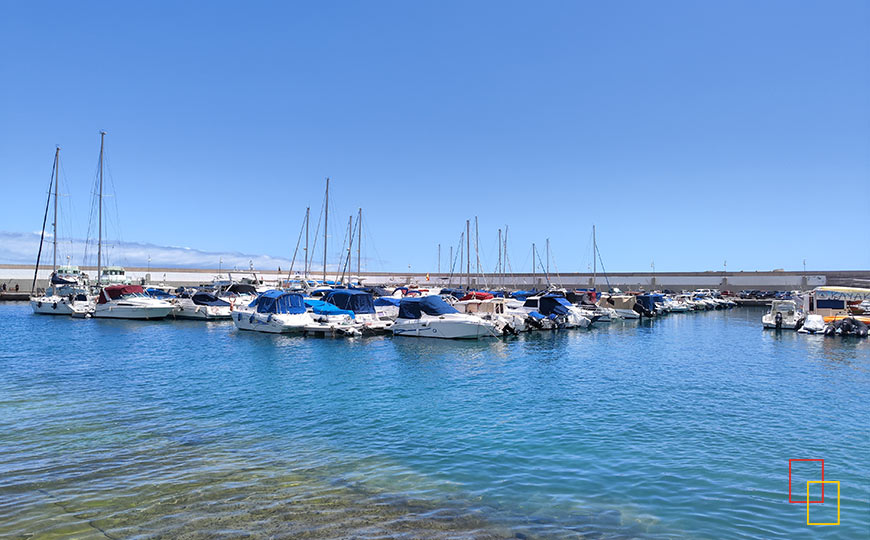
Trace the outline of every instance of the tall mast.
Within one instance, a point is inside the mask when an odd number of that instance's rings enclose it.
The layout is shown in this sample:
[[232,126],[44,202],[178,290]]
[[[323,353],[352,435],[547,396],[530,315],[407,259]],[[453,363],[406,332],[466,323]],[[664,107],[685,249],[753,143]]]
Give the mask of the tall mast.
[[453,247],[452,244],[449,248],[449,257],[450,277],[448,282],[448,286],[452,286],[453,268]]
[[101,131],[101,144],[99,160],[99,182],[98,203],[99,207],[98,230],[98,255],[97,278],[97,284],[101,284],[101,267],[102,263],[101,256],[102,226],[102,214],[103,182],[104,141],[106,131]]
[[439,275],[441,272],[441,246],[440,242],[437,246],[437,256],[438,254],[437,261],[437,271]]
[[53,272],[57,272],[57,231],[58,209],[58,194],[59,172],[59,153],[60,149],[59,145],[56,149],[55,161],[54,196],[54,207],[53,230]]
[[328,216],[329,190],[329,178],[327,178],[326,181],[325,208],[324,233],[323,262],[323,281],[326,282],[326,276],[327,268],[326,270],[327,252],[327,238]]
[[596,288],[597,268],[597,252],[596,233],[595,226],[593,223],[592,233],[593,231],[593,288]]
[[[352,251],[354,234],[353,233],[353,216],[351,215],[348,222],[348,234],[349,240],[348,245],[346,266],[348,275],[348,286],[350,283],[350,274],[352,270]],[[342,274],[344,274],[344,270],[342,270]]]
[[498,255],[497,272],[499,275],[499,282],[502,287],[503,285],[503,280],[501,279],[502,271],[502,231],[500,227],[498,230]]
[[508,263],[508,253],[507,249],[508,241],[508,227],[506,224],[504,234],[504,242],[503,246],[504,250],[504,255],[502,272],[503,280],[503,286],[506,279],[506,266]]
[[306,207],[305,228],[305,250],[304,270],[303,275],[306,282],[308,278],[309,268],[309,227],[310,207]]
[[466,235],[466,285],[469,290],[471,288],[470,267],[470,219],[465,222],[467,226]]
[[360,280],[361,268],[361,253],[362,231],[362,210],[363,209],[359,208],[358,213],[358,230],[357,253],[357,277],[358,281]]
[[545,271],[547,275],[547,279],[549,280],[549,276],[550,270],[549,266],[550,264],[550,252],[549,248],[550,242],[548,237],[546,240],[546,264]]
[[476,272],[479,277],[480,275],[480,269],[479,246],[479,237],[478,218],[479,217],[475,216],[475,241],[476,263]]
[[536,248],[535,247],[535,243],[532,243],[532,263],[533,271],[532,275],[533,283],[533,290],[536,290],[536,276],[535,255]]

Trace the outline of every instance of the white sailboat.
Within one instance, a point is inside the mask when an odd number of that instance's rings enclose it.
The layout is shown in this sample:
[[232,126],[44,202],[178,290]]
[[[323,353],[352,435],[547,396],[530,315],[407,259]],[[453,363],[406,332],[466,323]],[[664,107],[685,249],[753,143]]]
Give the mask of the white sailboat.
[[38,272],[45,230],[45,223],[52,198],[54,203],[53,216],[53,252],[52,273],[50,279],[50,284],[43,295],[31,295],[30,304],[34,313],[39,314],[86,316],[94,310],[93,299],[88,296],[87,276],[80,271],[78,267],[67,265],[58,267],[57,262],[58,220],[59,175],[59,157],[60,147],[57,147],[53,167],[52,182],[54,190],[52,195],[50,188],[47,204],[32,290],[35,292],[36,278]]

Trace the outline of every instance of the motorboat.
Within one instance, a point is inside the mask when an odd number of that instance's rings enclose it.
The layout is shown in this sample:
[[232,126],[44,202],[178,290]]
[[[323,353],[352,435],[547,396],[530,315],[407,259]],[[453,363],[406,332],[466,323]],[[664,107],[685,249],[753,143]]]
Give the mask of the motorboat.
[[374,299],[374,305],[378,318],[383,321],[393,321],[398,317],[399,307],[401,300],[390,296],[382,296]]
[[557,293],[550,293],[540,296],[528,297],[523,304],[523,308],[531,317],[528,322],[532,327],[541,328],[540,324],[546,319],[551,324],[545,324],[542,328],[588,328],[595,320],[584,316],[580,309],[573,305],[563,296]]
[[331,291],[324,296],[324,301],[341,309],[350,311],[354,320],[365,332],[378,333],[387,332],[392,326],[394,322],[381,320],[374,305],[374,299],[371,293],[356,289],[336,289]]
[[485,320],[494,321],[502,325],[503,333],[515,333],[528,331],[527,321],[528,315],[525,310],[512,304],[509,299],[491,297],[493,298],[460,300],[454,303],[453,307],[462,313],[475,315]]
[[415,298],[405,298],[400,301],[399,314],[392,327],[392,331],[395,336],[406,336],[451,339],[475,339],[489,337],[498,337],[502,335],[501,327],[494,321],[485,320],[475,315],[459,313],[459,311],[445,302],[440,296],[432,295]]
[[636,309],[637,301],[635,296],[620,294],[603,294],[598,303],[599,306],[615,310],[617,314],[626,319],[636,319],[640,318],[640,314]]
[[169,301],[175,306],[171,314],[174,318],[181,319],[206,320],[212,320],[229,319],[232,315],[230,303],[224,300],[219,298],[213,293],[202,291],[197,291],[193,292],[186,292]]
[[798,329],[798,333],[811,334],[820,334],[825,332],[826,324],[823,317],[817,314],[808,314],[805,319]]
[[233,283],[231,282],[224,285],[219,285],[216,289],[215,293],[217,297],[229,303],[232,310],[239,308],[243,308],[247,306],[259,296],[257,289],[253,284],[243,283]]
[[774,300],[771,304],[769,312],[762,316],[762,321],[764,328],[787,329],[796,329],[799,321],[803,318],[802,314],[794,300]]
[[153,298],[147,295],[142,287],[137,285],[110,285],[103,287],[100,291],[93,316],[97,318],[108,318],[150,320],[163,319],[173,311],[173,305],[166,301]]
[[308,312],[302,294],[293,292],[286,292],[279,290],[269,290],[261,294],[247,306],[234,311],[232,319],[237,329],[271,333],[303,333],[307,326],[316,324],[314,320]]

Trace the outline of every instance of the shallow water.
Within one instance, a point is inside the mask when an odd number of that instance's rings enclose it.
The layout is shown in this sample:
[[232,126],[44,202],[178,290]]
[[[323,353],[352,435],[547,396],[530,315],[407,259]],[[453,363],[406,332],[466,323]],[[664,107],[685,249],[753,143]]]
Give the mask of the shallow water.
[[[789,538],[867,538],[870,524],[870,341],[762,331],[759,309],[669,315],[654,321],[612,323],[593,330],[535,334],[500,342],[448,342],[410,338],[317,339],[240,333],[229,323],[81,320],[31,315],[28,305],[0,305],[0,537],[87,538],[250,536],[308,538]],[[788,459],[824,458],[826,479],[841,482],[841,525],[807,526],[806,505],[788,503]],[[819,480],[814,462],[795,463],[794,498],[805,498],[806,480]],[[824,504],[810,505],[814,522],[836,518],[835,486],[827,484]]]

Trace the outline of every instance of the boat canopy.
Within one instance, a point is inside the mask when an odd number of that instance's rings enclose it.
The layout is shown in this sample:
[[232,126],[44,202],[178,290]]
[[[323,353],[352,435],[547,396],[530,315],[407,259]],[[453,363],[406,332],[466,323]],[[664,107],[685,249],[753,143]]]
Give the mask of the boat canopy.
[[374,298],[374,306],[393,306],[398,307],[401,301],[400,299],[387,296],[382,297]]
[[354,319],[354,312],[349,310],[342,309],[335,305],[321,300],[306,298],[304,301],[305,306],[311,309],[313,313],[321,315],[347,315]]
[[472,300],[487,300],[491,299],[495,296],[490,293],[479,291],[472,291],[460,298],[461,301]]
[[533,290],[528,291],[526,290],[519,290],[521,291],[516,291],[510,294],[510,297],[523,301],[525,301],[529,296],[533,296],[537,294],[537,291]]
[[250,307],[256,307],[257,313],[284,314],[299,314],[304,313],[306,309],[302,295],[298,293],[290,293],[278,290],[269,290],[259,295],[250,305]]
[[375,312],[372,295],[364,291],[352,289],[342,289],[329,292],[325,297],[325,301],[338,307],[344,310],[349,310],[357,314],[374,314]]
[[459,312],[438,296],[431,295],[419,298],[402,299],[399,306],[399,311],[398,318],[405,319],[420,319],[423,314],[434,316],[456,313]]
[[123,296],[131,294],[144,293],[144,289],[140,286],[136,285],[114,285],[105,287],[104,287],[101,292],[98,303],[104,304],[111,300],[119,299]]
[[556,295],[545,295],[540,298],[538,310],[543,316],[558,315],[568,315],[571,305],[565,297]]
[[74,278],[69,278],[69,279],[62,277],[56,273],[53,273],[50,280],[52,285],[72,285],[77,284],[77,280]]
[[453,296],[457,298],[461,298],[467,294],[467,291],[462,289],[456,288],[443,288],[439,291],[441,295],[448,295]]
[[216,306],[225,307],[230,305],[229,303],[215,296],[214,294],[206,292],[198,292],[192,295],[192,301],[197,305],[212,306]]
[[257,294],[256,288],[252,285],[248,284],[237,283],[233,283],[227,288],[226,292],[240,294]]
[[636,296],[637,303],[641,305],[645,310],[652,312],[656,310],[655,303],[663,303],[664,299],[663,295],[653,294],[644,294]]
[[160,289],[154,288],[145,289],[145,293],[149,296],[153,298],[160,299],[167,299],[174,298],[174,295]]

